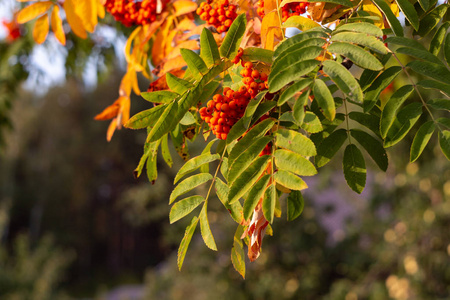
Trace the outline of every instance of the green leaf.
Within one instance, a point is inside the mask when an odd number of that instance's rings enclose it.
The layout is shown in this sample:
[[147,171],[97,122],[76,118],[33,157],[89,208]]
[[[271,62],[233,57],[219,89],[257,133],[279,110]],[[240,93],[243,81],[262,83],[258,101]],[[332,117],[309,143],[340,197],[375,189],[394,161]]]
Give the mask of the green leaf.
[[304,200],[302,195],[300,191],[294,191],[296,190],[292,191],[291,192],[287,198],[287,219],[288,221],[292,221],[298,217],[299,216],[300,216],[303,211],[304,205]]
[[139,178],[141,174],[145,164],[149,156],[156,156],[157,154],[157,148],[159,145],[159,141],[151,143],[146,143],[144,146],[144,152],[136,168],[133,172],[135,179]]
[[447,84],[450,83],[450,72],[446,67],[441,64],[439,65],[423,61],[418,61],[414,60],[407,64],[407,67],[409,67],[414,71],[425,76],[427,76],[436,80]]
[[141,96],[146,100],[150,102],[157,103],[162,103],[166,104],[169,103],[179,97],[179,94],[170,91],[162,90],[164,91],[145,92],[141,92]]
[[179,170],[174,180],[174,183],[176,183],[184,176],[189,173],[194,171],[203,165],[214,161],[219,159],[221,155],[217,154],[212,154],[206,153],[191,159],[182,166]]
[[184,135],[181,130],[179,124],[177,124],[174,129],[170,132],[171,136],[172,143],[180,157],[185,161],[189,160],[190,156],[189,157],[189,152],[187,144],[185,143],[185,139]]
[[382,11],[395,35],[399,36],[403,36],[403,28],[401,24],[392,11],[389,5],[383,0],[372,0],[373,3],[377,6],[380,11]]
[[413,86],[409,85],[405,85],[395,92],[388,101],[384,107],[382,113],[380,123],[380,133],[382,138],[385,139],[389,129],[394,122],[395,118],[400,107],[404,102],[410,95],[414,90]]
[[173,190],[170,196],[169,204],[173,203],[177,197],[178,197],[186,193],[207,182],[213,179],[212,175],[208,173],[200,173],[187,178],[178,184]]
[[168,136],[167,134],[163,136],[161,140],[161,151],[163,158],[169,167],[172,167],[173,164],[173,160],[169,149],[168,142]]
[[301,49],[313,46],[320,47],[322,48],[325,45],[326,41],[323,37],[317,37],[315,38],[309,38],[295,43],[286,48],[276,56],[276,60],[281,59],[300,49]]
[[265,136],[257,139],[245,150],[234,160],[232,162],[229,166],[228,175],[227,179],[229,184],[232,184],[237,177],[255,160],[268,143],[272,140],[272,136]]
[[406,18],[415,30],[419,30],[419,18],[415,8],[414,7],[412,3],[407,0],[396,0],[396,2],[401,10],[404,14]]
[[323,66],[324,66],[323,70],[347,97],[351,100],[355,102],[362,103],[363,99],[363,94],[361,89],[358,83],[352,74],[343,66],[335,61],[328,60],[323,62]]
[[216,91],[220,84],[220,81],[217,80],[213,80],[204,86],[201,94],[198,99],[198,102],[203,104],[204,103],[211,98],[214,92]]
[[447,34],[445,39],[443,47],[444,51],[444,57],[448,65],[450,65],[450,34]]
[[380,40],[373,36],[368,35],[364,33],[346,32],[342,32],[332,36],[331,41],[334,42],[344,42],[357,44],[368,48],[376,52],[383,54],[387,54],[388,52],[386,46]]
[[230,187],[230,190],[228,196],[228,203],[232,204],[237,201],[256,183],[261,175],[264,171],[267,165],[270,156],[264,155],[255,160],[247,169],[243,171],[233,183]]
[[243,211],[243,216],[246,221],[250,218],[255,208],[263,196],[270,179],[271,176],[268,174],[262,176],[250,190],[248,194],[247,198],[244,202]]
[[418,1],[420,5],[425,12],[429,10],[430,6],[430,0],[420,0]]
[[300,176],[312,176],[317,174],[317,170],[311,162],[297,153],[281,149],[279,149],[274,152],[275,162],[276,165],[279,170],[283,170],[292,172]]
[[290,99],[297,93],[301,91],[307,87],[310,86],[313,81],[312,79],[308,78],[303,78],[293,84],[281,93],[280,97],[278,100],[277,105],[280,106],[282,105]]
[[249,47],[245,48],[242,56],[241,59],[245,61],[254,61],[261,62],[265,64],[270,65],[272,64],[272,59],[274,52],[270,50],[254,47]]
[[268,101],[264,102],[261,102],[258,106],[255,112],[252,117],[252,122],[251,120],[250,126],[252,126],[256,123],[260,121],[258,120],[264,115],[273,109],[278,104],[274,101]]
[[[353,6],[351,2],[348,0],[324,0],[326,1],[320,0],[312,0],[308,2],[310,3],[321,2],[330,3],[351,7]],[[295,3],[299,2],[296,0],[283,0],[280,5],[280,7],[282,7],[287,4],[295,2]]]
[[446,34],[447,31],[450,26],[450,22],[446,22],[442,23],[442,24],[436,32],[431,41],[429,50],[432,54],[437,56],[439,53],[442,45],[443,45]]
[[292,130],[284,129],[280,129],[275,132],[275,139],[276,137],[275,143],[277,147],[283,148],[297,153],[303,156],[307,157],[316,155],[316,149],[314,143],[307,137],[299,133]]
[[167,133],[171,130],[175,120],[175,117],[178,111],[178,107],[177,102],[172,102],[165,108],[163,113],[160,116],[158,120],[153,127],[149,133],[147,137],[147,142],[152,142],[157,140]]
[[207,28],[204,28],[201,34],[200,39],[201,56],[206,64],[207,67],[211,67],[220,61],[220,57],[219,50],[213,35]]
[[207,204],[206,202],[203,206],[203,207],[199,216],[201,233],[203,239],[207,247],[215,251],[217,251],[217,247],[214,238],[212,234],[207,216]]
[[229,160],[228,161],[230,165],[234,162],[234,160],[242,154],[254,141],[254,140],[263,136],[272,128],[275,123],[272,119],[267,119],[255,125],[252,129],[248,131],[246,135],[239,140],[233,148],[229,156]]
[[313,89],[314,97],[326,118],[332,121],[335,117],[336,111],[334,100],[332,94],[325,83],[321,80],[315,80],[314,82]]
[[192,83],[189,82],[183,79],[179,78],[175,76],[170,73],[166,73],[166,78],[167,84],[172,91],[181,95],[193,87]]
[[[299,43],[306,40],[315,38],[319,38],[323,39],[323,44],[325,44],[325,39],[327,39],[328,35],[322,27],[318,27],[307,30],[306,30],[290,38],[285,40],[279,44],[276,48],[274,52],[274,58],[278,57],[281,53],[295,44]],[[382,32],[381,35],[382,37]]]
[[278,170],[274,175],[274,180],[279,184],[291,190],[302,190],[308,188],[307,184],[299,177],[292,173],[287,171],[282,170]]
[[180,244],[180,246],[178,250],[178,256],[177,263],[179,270],[181,270],[187,250],[188,248],[198,222],[198,219],[195,215],[190,224],[186,229],[184,236]]
[[371,114],[363,113],[354,111],[349,113],[349,118],[355,121],[369,129],[378,136],[380,136],[380,118]]
[[422,80],[417,83],[418,86],[429,89],[436,89],[440,91],[441,93],[446,94],[449,98],[450,96],[450,85],[448,84],[441,83],[433,80]]
[[189,70],[193,76],[197,81],[202,79],[203,75],[207,73],[208,69],[205,63],[201,57],[196,53],[193,51],[189,49],[182,48],[181,50],[180,48],[180,53],[187,65]]
[[366,91],[364,98],[363,108],[365,113],[371,110],[378,100],[381,93],[395,78],[401,72],[402,68],[398,66],[392,66],[381,73],[373,83]]
[[308,90],[303,92],[298,98],[295,102],[293,108],[292,115],[296,123],[300,126],[303,122],[303,120],[305,116],[305,107],[308,103],[309,96],[310,92],[310,88]]
[[410,162],[413,162],[417,160],[421,154],[428,143],[435,129],[435,125],[433,121],[428,121],[421,126],[417,132],[412,143],[410,153]]
[[320,27],[320,25],[314,21],[306,17],[302,16],[297,16],[296,15],[289,17],[282,25],[283,28],[292,28],[290,27],[296,28],[302,31],[303,31],[315,28]]
[[189,214],[205,200],[202,196],[193,196],[183,199],[179,201],[173,205],[170,211],[169,217],[170,221],[171,224],[181,219]]
[[241,237],[244,232],[244,229],[242,225],[239,225],[234,236],[233,242],[233,246],[231,252],[231,259],[233,266],[238,273],[245,279],[245,254],[243,244]]
[[422,113],[422,103],[411,103],[399,111],[396,118],[390,128],[386,136],[384,144],[384,148],[390,147],[394,145],[400,141],[405,136],[418,120]]
[[194,116],[193,116],[191,112],[187,111],[189,112],[186,112],[182,119],[181,119],[179,123],[182,125],[186,125],[184,126],[195,124],[197,121]]
[[156,142],[155,143],[154,149],[151,154],[150,152],[149,154],[146,166],[147,172],[147,176],[149,180],[152,184],[156,181],[158,175],[157,170],[157,150],[159,146],[160,141],[158,141]]
[[272,223],[274,218],[276,204],[277,198],[277,194],[274,183],[273,185],[272,183],[271,185],[267,187],[263,200],[262,205],[263,214],[266,219],[269,223]]
[[[271,69],[271,73],[278,74],[286,71],[293,65],[301,61],[305,61],[309,60],[314,59],[323,52],[322,47],[316,46],[310,46],[306,47],[297,48],[291,52],[284,51],[277,59],[276,58],[273,64]],[[270,81],[270,74],[269,76],[269,83]]]
[[413,48],[405,47],[401,47],[396,50],[397,54],[398,53],[409,55],[414,57],[420,59],[433,63],[437,64],[441,64],[441,61],[435,56],[426,50],[422,50]]
[[269,92],[273,93],[276,92],[285,86],[290,82],[299,80],[301,77],[309,73],[315,69],[319,64],[318,60],[309,60],[301,61],[292,65],[278,73],[271,72],[268,79],[269,87]]
[[427,105],[435,109],[440,110],[445,110],[450,111],[450,99],[432,99],[427,102]]
[[366,22],[362,22],[360,23],[353,23],[349,24],[341,23],[345,25],[343,25],[337,26],[336,30],[334,31],[333,31],[332,35],[335,35],[341,32],[346,32],[346,31],[362,33],[382,38],[383,34],[382,30],[378,27],[372,24]]
[[220,178],[216,178],[215,185],[216,193],[219,199],[225,207],[229,212],[232,218],[239,224],[241,223],[243,214],[243,209],[239,201],[237,201],[232,204],[231,205],[227,203],[228,199],[229,188],[228,187]]
[[450,132],[449,130],[445,130],[441,132],[439,132],[439,143],[442,151],[448,160],[450,160]]
[[343,166],[344,176],[346,180],[349,187],[353,190],[359,194],[363,191],[366,181],[366,170],[364,158],[360,150],[353,144],[349,144],[346,148],[344,152],[343,162]]
[[385,150],[381,142],[376,139],[369,134],[363,131],[355,129],[351,129],[351,134],[356,140],[368,153],[374,161],[382,171],[386,171],[388,166],[388,158]]
[[124,127],[131,129],[141,129],[149,127],[153,127],[159,119],[160,116],[168,105],[159,105],[150,109],[142,111],[136,114],[128,120],[126,124],[124,124]]
[[301,128],[305,130],[306,132],[311,133],[317,133],[322,131],[323,129],[322,123],[321,123],[319,118],[314,113],[307,111],[306,111],[303,119],[303,123],[301,124]]
[[409,38],[397,36],[392,36],[387,38],[386,38],[384,42],[389,44],[393,44],[406,47],[413,48],[420,50],[427,50],[421,43],[416,40]]
[[338,129],[332,133],[322,141],[322,143],[318,146],[317,150],[317,154],[315,158],[315,163],[317,167],[321,167],[328,163],[334,156],[341,147],[347,138],[347,133],[345,129]]
[[383,66],[377,58],[371,54],[360,47],[349,43],[337,42],[333,42],[327,49],[328,52],[339,54],[344,56],[348,58],[354,63],[362,68],[366,69],[375,70],[379,70],[383,69]]
[[419,30],[415,31],[414,34],[417,34],[423,37],[427,35],[438,24],[443,18],[448,8],[448,5],[444,4],[438,6],[429,13],[422,18],[420,23]]
[[450,118],[440,118],[436,119],[436,121],[439,125],[443,125],[445,127],[450,129]]
[[228,31],[220,47],[219,51],[221,56],[233,60],[237,53],[242,39],[245,32],[247,22],[245,14],[240,14],[233,22]]

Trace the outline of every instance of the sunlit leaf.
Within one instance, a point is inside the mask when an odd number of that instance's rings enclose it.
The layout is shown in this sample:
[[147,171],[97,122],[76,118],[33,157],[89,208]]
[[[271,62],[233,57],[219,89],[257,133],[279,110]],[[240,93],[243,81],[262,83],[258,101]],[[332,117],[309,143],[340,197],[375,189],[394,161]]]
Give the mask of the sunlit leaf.
[[167,105],[159,105],[147,110],[142,111],[138,113],[129,119],[127,123],[123,124],[126,128],[135,129],[140,129],[148,127],[153,127],[156,123],[158,120],[160,116],[164,111],[166,109]]
[[282,170],[278,170],[274,175],[274,180],[279,184],[291,190],[302,190],[308,188],[307,184],[299,177],[291,172]]
[[388,3],[383,0],[372,0],[372,1],[383,13],[386,18],[386,19],[393,31],[395,35],[399,36],[403,36],[404,35],[403,30],[403,28],[401,24],[391,9],[391,8],[388,4]]
[[194,86],[189,82],[183,79],[179,78],[175,76],[170,73],[166,73],[166,78],[167,84],[172,91],[179,94],[183,94],[191,88]]
[[371,54],[360,47],[349,43],[338,42],[334,42],[326,49],[330,52],[342,55],[350,59],[354,63],[362,68],[366,69],[375,70],[379,70],[383,69],[383,66],[377,58]]
[[213,154],[208,153],[197,156],[191,159],[182,166],[179,170],[174,180],[174,183],[176,183],[184,176],[194,171],[199,168],[204,164],[206,164],[214,161],[219,159],[221,155],[217,154]]
[[86,30],[83,25],[82,21],[78,15],[76,13],[76,5],[73,0],[65,0],[63,4],[63,7],[66,15],[66,19],[72,30],[74,34],[83,39],[87,38],[87,35]]
[[421,126],[417,132],[412,143],[410,153],[410,162],[414,162],[415,161],[419,158],[430,139],[435,129],[435,125],[433,121],[428,121]]
[[279,149],[274,152],[275,162],[276,165],[279,170],[283,170],[292,172],[300,176],[311,176],[317,174],[317,171],[313,164],[302,156],[294,152],[281,149]]
[[170,221],[171,224],[181,219],[189,214],[205,200],[202,196],[193,196],[186,198],[179,201],[173,205],[170,211],[169,217]]
[[335,117],[336,111],[334,100],[332,94],[325,83],[321,80],[315,80],[313,87],[313,91],[315,99],[322,110],[323,113],[326,118],[332,121]]
[[333,30],[333,35],[346,31],[362,33],[382,38],[383,34],[382,30],[378,27],[372,24],[366,22],[362,22],[360,23],[356,23],[348,24],[342,23],[343,25],[338,26],[334,32]]
[[275,144],[279,147],[289,150],[293,151],[303,156],[307,157],[316,155],[316,149],[314,143],[307,137],[298,132],[292,130],[284,129],[280,129],[275,132]]
[[59,6],[54,6],[51,16],[51,26],[54,34],[57,39],[62,45],[66,45],[66,40],[64,31],[61,16],[60,18],[59,11],[60,11]]
[[216,42],[213,35],[212,34],[207,28],[204,28],[201,34],[200,40],[201,50],[200,56],[202,57],[208,67],[210,67],[219,62],[220,58],[219,50]]
[[368,35],[364,33],[350,32],[342,32],[332,36],[331,41],[334,42],[344,42],[357,44],[368,48],[374,51],[379,53],[384,54],[388,53],[386,46],[380,40],[373,36]]
[[215,183],[215,187],[217,196],[224,206],[229,212],[232,218],[239,224],[240,224],[243,217],[243,209],[239,201],[237,201],[232,204],[228,204],[228,197],[229,189],[227,185],[219,178],[216,178]]
[[301,77],[311,72],[318,66],[319,62],[313,59],[311,60],[301,61],[290,66],[282,70],[282,72],[275,73],[271,72],[268,79],[269,87],[269,92],[273,93],[276,92],[285,86],[290,82],[299,80]]
[[37,2],[30,5],[24,8],[18,13],[16,18],[17,22],[17,23],[22,24],[34,19],[35,18],[42,15],[43,14],[49,10],[53,4],[53,2],[49,1],[43,1],[41,2]]
[[444,41],[446,34],[447,31],[450,26],[450,22],[446,22],[442,23],[442,24],[436,32],[431,41],[429,50],[432,54],[437,56],[439,53]]
[[363,99],[363,94],[361,89],[358,83],[352,74],[343,66],[335,61],[329,60],[323,62],[323,70],[330,78],[349,99],[358,103],[362,103]]
[[277,105],[280,106],[282,105],[290,99],[297,93],[301,91],[307,87],[310,86],[313,81],[312,79],[308,78],[303,78],[296,82],[289,87],[281,93],[280,97],[278,100]]
[[320,25],[314,21],[306,17],[302,16],[291,16],[283,23],[283,27],[285,28],[294,27],[302,31],[303,31],[317,27],[321,26]]
[[36,43],[41,44],[45,41],[49,31],[49,18],[47,14],[45,14],[37,19],[34,26],[33,33],[33,38]]
[[178,256],[177,263],[179,270],[181,270],[187,250],[188,248],[198,222],[198,219],[195,215],[190,224],[186,229],[184,236],[180,244],[180,246],[178,250]]
[[212,234],[207,216],[207,207],[206,202],[203,207],[199,216],[200,222],[201,235],[207,247],[215,251],[217,251],[217,247],[214,238]]
[[244,232],[244,229],[242,225],[239,225],[234,236],[233,242],[233,246],[231,252],[231,259],[233,266],[240,275],[244,278],[245,278],[245,254],[243,244],[241,237]]
[[262,204],[262,208],[264,216],[269,223],[272,223],[273,221],[277,199],[277,193],[274,184],[270,184],[267,188],[265,193],[264,196]]
[[170,196],[169,203],[170,204],[177,199],[176,198],[207,182],[213,178],[211,174],[207,173],[200,173],[187,178],[178,184],[173,190]]
[[396,2],[404,14],[406,18],[415,30],[419,30],[419,18],[416,11],[412,3],[407,0],[396,0]]
[[245,201],[243,207],[243,214],[244,220],[249,220],[255,208],[263,196],[267,186],[271,177],[271,175],[267,174],[263,176],[262,176],[255,185],[251,188]]
[[233,59],[236,55],[240,46],[241,41],[245,32],[246,25],[247,23],[245,14],[240,14],[233,22],[228,31],[219,49],[220,55],[229,59]]

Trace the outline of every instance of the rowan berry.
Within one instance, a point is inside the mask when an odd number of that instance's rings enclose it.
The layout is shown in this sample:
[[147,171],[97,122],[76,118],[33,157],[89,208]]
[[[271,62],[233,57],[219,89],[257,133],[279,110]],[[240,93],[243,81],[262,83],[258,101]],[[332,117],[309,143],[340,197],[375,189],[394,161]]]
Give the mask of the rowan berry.
[[253,63],[249,61],[250,62],[245,62],[244,67],[247,69],[249,69],[253,68]]
[[251,73],[251,77],[255,79],[259,79],[260,78],[260,74],[258,70],[253,70]]
[[220,94],[216,94],[213,98],[214,101],[217,102],[222,102],[223,98],[224,97]]
[[207,106],[209,108],[213,108],[215,104],[213,100],[209,100],[211,101],[208,101]]
[[203,115],[207,113],[206,110],[208,109],[206,107],[202,107],[199,111],[199,113]]
[[257,82],[253,82],[250,84],[250,88],[254,90],[257,90],[259,88],[259,84]]
[[261,73],[260,76],[260,80],[264,82],[265,81],[269,78],[268,77],[266,73]]
[[220,137],[222,140],[226,140],[227,138],[227,133],[222,133],[221,132]]
[[222,103],[221,110],[223,112],[227,112],[229,109],[229,105],[225,103],[223,105]]
[[223,103],[216,103],[215,108],[217,111],[220,111],[222,104]]
[[247,92],[247,87],[245,86],[241,86],[239,89],[239,93],[244,94]]

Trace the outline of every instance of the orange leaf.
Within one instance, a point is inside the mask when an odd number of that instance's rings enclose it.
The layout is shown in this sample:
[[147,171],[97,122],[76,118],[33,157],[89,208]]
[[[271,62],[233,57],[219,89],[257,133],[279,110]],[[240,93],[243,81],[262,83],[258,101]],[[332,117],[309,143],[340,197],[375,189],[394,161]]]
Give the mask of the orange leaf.
[[193,12],[197,9],[197,5],[195,2],[188,0],[178,0],[173,3],[173,6],[175,10],[175,16],[178,16]]
[[99,18],[103,19],[105,16],[105,9],[103,5],[100,0],[98,0],[97,3],[97,14]]
[[65,34],[63,28],[62,21],[59,14],[59,10],[60,10],[58,6],[55,6],[52,12],[51,19],[51,26],[55,36],[59,42],[63,45],[65,45],[66,41]]
[[94,117],[95,120],[108,120],[114,118],[118,115],[120,107],[119,98],[114,103],[107,107],[99,114]]
[[189,40],[182,42],[175,47],[171,52],[167,54],[166,59],[169,60],[178,56],[181,55],[180,50],[182,48],[193,50],[198,50],[199,48],[199,44],[197,40]]
[[274,37],[281,38],[282,34],[280,27],[280,23],[278,15],[276,11],[273,11],[263,17],[261,28],[261,39],[262,47],[265,49],[273,50],[276,42]]
[[25,23],[43,14],[50,9],[50,7],[54,4],[50,1],[43,1],[45,2],[40,2],[34,3],[26,7],[19,12],[17,16],[17,21],[20,25],[21,24]]
[[48,34],[49,28],[49,19],[47,14],[43,15],[44,16],[39,17],[35,23],[33,31],[33,39],[34,39],[36,43],[41,44],[44,42]]
[[[169,88],[166,81],[166,76],[162,76],[150,84],[148,89],[147,92],[150,92],[164,90],[170,89]],[[180,78],[184,76],[185,72],[185,70],[179,69],[175,70],[170,71],[171,74],[175,76]]]
[[174,58],[166,61],[161,64],[161,68],[158,73],[158,76],[161,76],[172,70],[184,67],[186,66],[186,61],[185,63],[184,59],[180,56]]
[[169,31],[172,25],[174,18],[173,16],[170,16],[162,26],[162,27],[157,34],[152,48],[152,55],[153,65],[157,66],[158,65],[162,62],[166,55],[165,49],[167,43],[170,43],[170,40],[168,40]]
[[275,11],[276,13],[277,7],[277,0],[264,0],[264,7],[265,13],[266,15],[273,11]]
[[82,21],[79,16],[75,13],[75,5],[74,0],[65,0],[63,6],[63,7],[65,11],[67,21],[69,24],[73,32],[78,36],[84,39],[88,37],[87,36],[86,30],[83,25]]
[[97,0],[75,0],[76,8],[75,12],[79,17],[85,29],[89,32],[94,32],[96,26],[98,21],[97,16]]
[[107,131],[107,136],[106,138],[108,142],[110,142],[115,131],[117,127],[117,120],[115,119],[113,119],[110,124]]

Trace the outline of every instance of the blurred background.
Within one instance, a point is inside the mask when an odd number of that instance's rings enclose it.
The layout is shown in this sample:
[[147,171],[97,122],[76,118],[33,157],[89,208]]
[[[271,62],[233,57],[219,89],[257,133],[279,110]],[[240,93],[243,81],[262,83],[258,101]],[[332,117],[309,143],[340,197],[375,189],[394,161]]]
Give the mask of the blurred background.
[[[347,186],[343,177],[340,156],[336,158],[313,178],[305,178],[310,188],[304,192],[305,206],[303,214],[293,222],[287,222],[284,215],[273,223],[274,236],[265,236],[261,257],[254,263],[247,262],[246,280],[242,279],[231,265],[230,254],[236,225],[217,199],[211,202],[209,217],[219,251],[213,252],[204,245],[199,233],[195,233],[181,273],[176,267],[176,252],[189,218],[169,226],[169,196],[176,171],[183,162],[173,148],[174,166],[171,170],[163,161],[158,163],[159,177],[154,186],[143,176],[135,181],[132,172],[140,159],[146,131],[123,130],[116,132],[111,142],[106,142],[107,122],[94,121],[93,117],[116,99],[121,78],[125,72],[122,50],[128,29],[107,22],[89,40],[81,41],[68,34],[68,47],[59,46],[53,36],[41,46],[33,46],[28,28],[18,27],[20,39],[15,40],[7,26],[15,9],[14,1],[1,0],[0,8],[0,69],[0,299],[103,299],[107,300],[146,299],[366,299],[450,299],[450,165],[438,148],[435,135],[417,163],[408,164],[409,148],[414,132],[407,139],[388,151],[390,166],[385,174],[367,157],[368,175],[366,189],[361,195],[354,194]],[[150,103],[136,96],[132,101],[132,114],[150,107]],[[205,142],[188,143],[191,155],[200,154]],[[400,77],[383,97],[403,84]],[[150,83],[142,78],[141,91]],[[429,90],[422,90],[426,95],[433,96]]]

